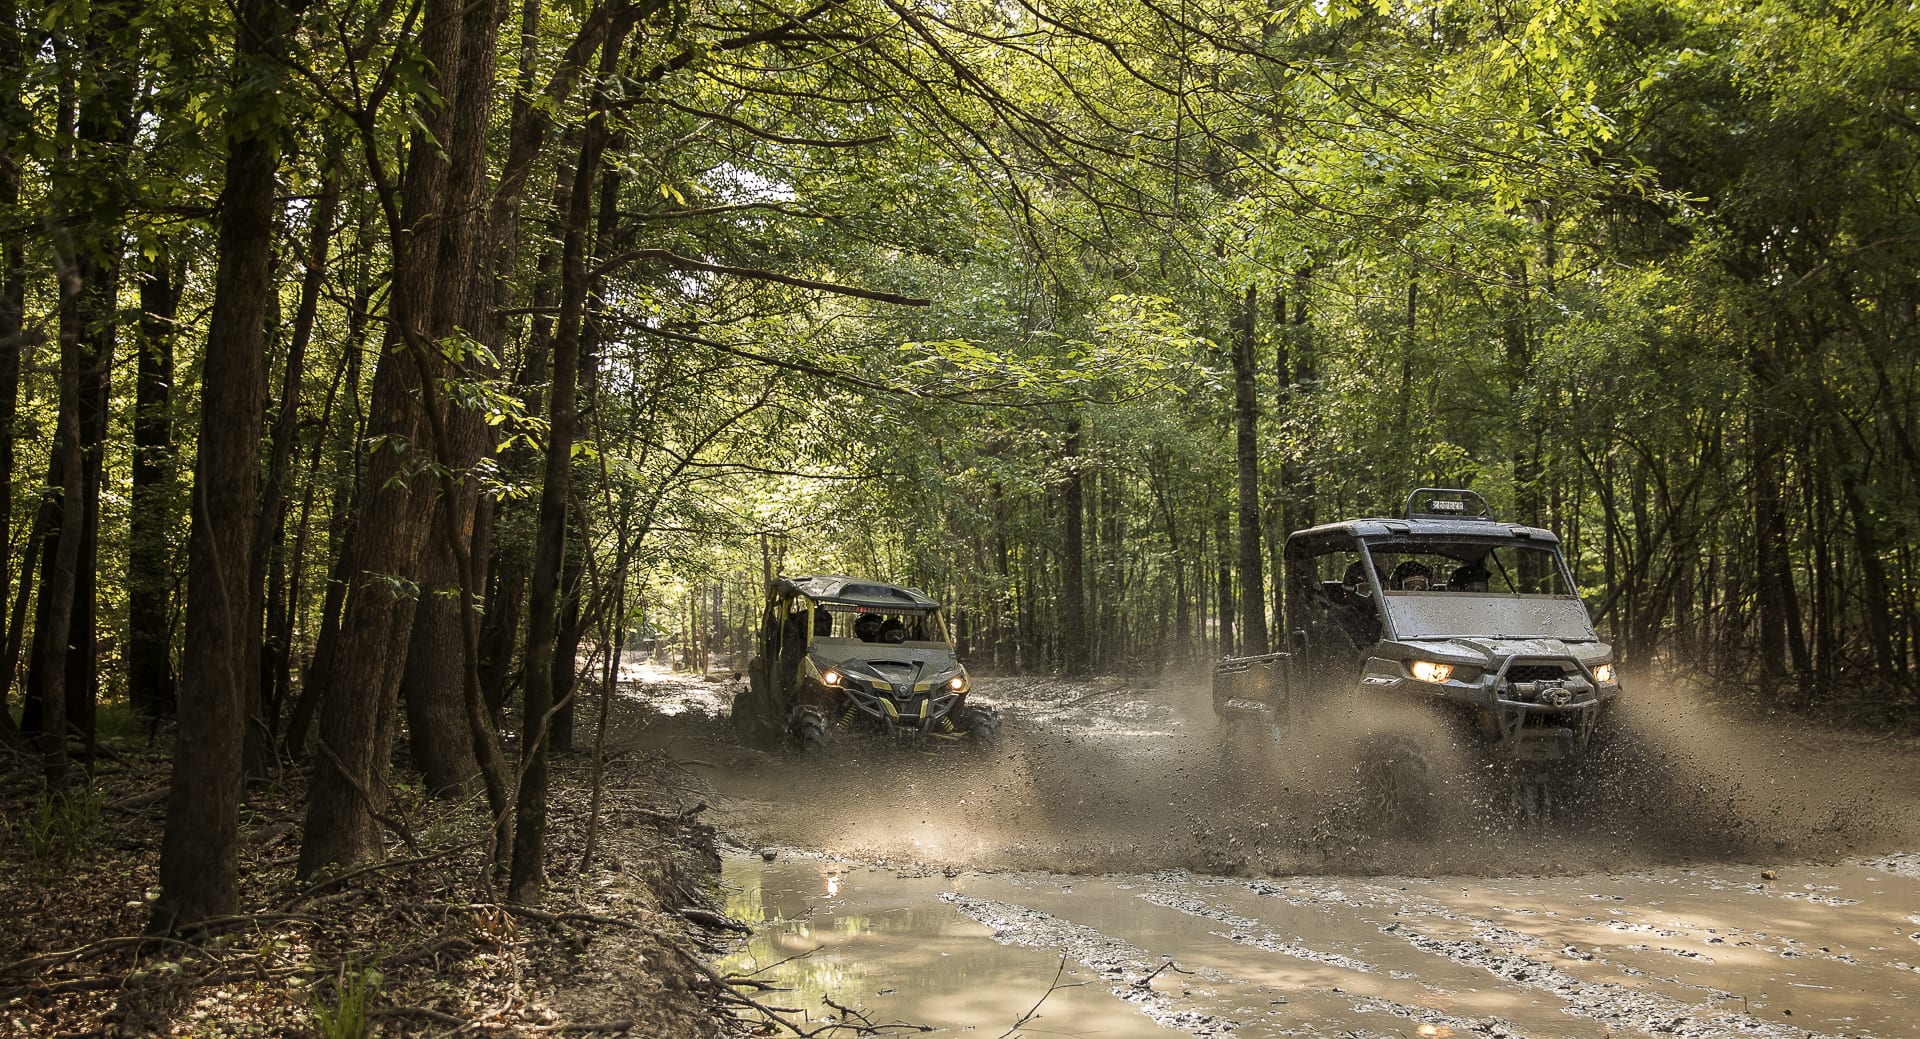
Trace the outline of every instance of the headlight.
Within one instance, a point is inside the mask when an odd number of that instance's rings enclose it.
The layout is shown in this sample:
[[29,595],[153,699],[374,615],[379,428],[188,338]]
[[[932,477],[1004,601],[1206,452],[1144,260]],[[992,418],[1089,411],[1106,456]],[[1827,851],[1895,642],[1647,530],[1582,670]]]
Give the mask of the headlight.
[[958,693],[966,690],[969,685],[969,680],[965,674],[953,676],[946,684],[950,692]]
[[822,672],[821,676],[821,680],[824,685],[830,686],[839,686],[842,676],[835,670],[829,669]]
[[1610,663],[1595,665],[1593,672],[1594,678],[1599,682],[1605,684],[1612,684],[1615,680],[1615,666]]
[[1437,684],[1446,682],[1452,675],[1455,668],[1451,665],[1425,661],[1414,661],[1410,666],[1411,673],[1415,679],[1424,682]]

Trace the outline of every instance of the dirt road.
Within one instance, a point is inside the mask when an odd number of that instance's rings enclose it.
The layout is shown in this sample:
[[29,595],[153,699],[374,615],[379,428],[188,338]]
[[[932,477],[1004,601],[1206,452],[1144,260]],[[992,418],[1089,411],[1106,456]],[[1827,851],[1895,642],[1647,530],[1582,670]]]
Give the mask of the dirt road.
[[711,711],[727,690],[643,673],[630,692],[659,711],[645,735],[692,763],[725,826],[743,842],[726,871],[733,912],[763,927],[727,966],[777,979],[810,1014],[932,1025],[951,1034],[1002,1035],[1039,1001],[1016,1035],[1920,1036],[1920,855],[1920,777],[1909,742],[1737,723],[1675,691],[1636,694],[1621,718],[1633,749],[1544,828],[1517,824],[1473,775],[1456,776],[1440,808],[1409,831],[1379,832],[1352,804],[1354,734],[1336,720],[1301,732],[1219,722],[1200,685],[983,681],[1008,718],[1004,743],[989,750],[864,745],[824,760],[804,761],[737,748]]

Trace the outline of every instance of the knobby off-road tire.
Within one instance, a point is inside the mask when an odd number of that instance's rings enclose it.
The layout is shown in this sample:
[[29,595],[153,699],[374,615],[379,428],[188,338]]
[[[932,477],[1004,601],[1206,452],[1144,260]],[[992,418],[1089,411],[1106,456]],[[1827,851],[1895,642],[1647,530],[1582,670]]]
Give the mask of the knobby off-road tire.
[[1002,722],[1000,713],[994,707],[969,705],[966,709],[967,716],[965,720],[969,738],[972,742],[983,745],[997,742],[1000,737]]
[[825,748],[831,726],[825,711],[816,706],[804,704],[793,707],[789,714],[786,734],[788,748],[801,755],[813,754]]
[[1435,817],[1437,781],[1427,754],[1413,739],[1401,735],[1389,734],[1376,739],[1364,751],[1358,765],[1357,797],[1362,819],[1384,831],[1419,836],[1433,824]]

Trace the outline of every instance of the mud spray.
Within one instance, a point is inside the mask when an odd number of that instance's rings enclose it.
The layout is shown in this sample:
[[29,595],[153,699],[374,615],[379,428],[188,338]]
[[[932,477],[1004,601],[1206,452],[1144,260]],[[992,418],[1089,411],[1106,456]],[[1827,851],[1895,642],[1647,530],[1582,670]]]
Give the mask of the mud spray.
[[[1205,680],[1176,681],[988,679],[976,694],[1001,704],[1007,720],[1003,741],[991,747],[897,745],[857,739],[808,760],[746,750],[731,742],[723,719],[697,710],[651,720],[640,737],[681,748],[717,790],[726,827],[755,841],[938,869],[1023,869],[1082,874],[1180,868],[1225,875],[1280,876],[1296,874],[1531,875],[1607,871],[1691,862],[1820,859],[1912,848],[1920,841],[1920,774],[1912,767],[1913,742],[1734,717],[1696,683],[1656,678],[1628,687],[1587,764],[1560,783],[1545,821],[1528,819],[1513,807],[1509,780],[1438,719],[1346,703],[1281,722],[1215,717]],[[1417,746],[1434,790],[1420,811],[1385,819],[1369,809],[1369,769],[1378,769],[1383,738]],[[636,700],[674,695],[675,679],[634,686]]]

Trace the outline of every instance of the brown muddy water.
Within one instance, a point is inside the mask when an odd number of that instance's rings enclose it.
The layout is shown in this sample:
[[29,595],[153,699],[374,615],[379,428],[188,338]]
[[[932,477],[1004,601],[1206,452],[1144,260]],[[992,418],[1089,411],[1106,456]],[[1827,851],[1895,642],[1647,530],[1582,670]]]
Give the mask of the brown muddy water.
[[976,692],[1003,706],[1006,738],[993,749],[849,742],[827,757],[805,760],[738,747],[724,724],[729,687],[638,669],[622,690],[647,719],[638,738],[678,755],[691,775],[686,798],[705,800],[737,843],[721,878],[729,912],[756,929],[720,966],[778,987],[755,998],[802,1010],[809,1021],[895,1025],[884,1033],[965,1036],[1570,1036],[1920,1037],[1920,829],[1920,776],[1913,742],[1736,721],[1677,686],[1631,693],[1616,742],[1541,827],[1516,822],[1496,782],[1455,761],[1433,810],[1410,826],[1383,833],[1354,805],[1355,749],[1376,720],[1329,719],[1293,732],[1216,719],[1201,684],[988,680]]

